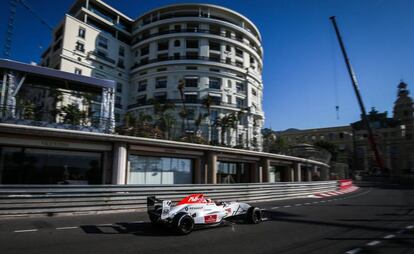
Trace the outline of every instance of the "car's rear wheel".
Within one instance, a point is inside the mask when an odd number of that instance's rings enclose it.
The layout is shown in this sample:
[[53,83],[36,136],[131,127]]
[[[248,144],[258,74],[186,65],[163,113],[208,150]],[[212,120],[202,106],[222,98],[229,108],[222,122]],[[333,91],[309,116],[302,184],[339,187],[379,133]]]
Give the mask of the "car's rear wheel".
[[179,213],[174,217],[173,221],[173,225],[176,232],[181,235],[185,235],[191,233],[194,229],[194,221],[192,217],[186,213]]
[[255,207],[250,207],[247,212],[246,215],[246,221],[249,223],[253,224],[257,224],[261,222],[262,218],[261,210],[259,208]]

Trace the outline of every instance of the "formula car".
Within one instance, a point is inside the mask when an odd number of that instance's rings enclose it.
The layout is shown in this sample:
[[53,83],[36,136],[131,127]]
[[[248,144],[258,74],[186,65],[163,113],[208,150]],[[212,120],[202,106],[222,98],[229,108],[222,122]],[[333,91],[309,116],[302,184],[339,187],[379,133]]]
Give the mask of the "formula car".
[[216,226],[221,224],[226,220],[239,219],[252,224],[258,224],[262,219],[261,210],[248,204],[239,202],[213,202],[211,199],[205,198],[203,194],[193,194],[184,198],[175,205],[173,205],[171,200],[161,200],[156,198],[155,196],[147,197],[147,213],[152,224],[157,225],[164,225],[172,228],[179,234],[185,235],[191,233],[196,227],[211,226]]

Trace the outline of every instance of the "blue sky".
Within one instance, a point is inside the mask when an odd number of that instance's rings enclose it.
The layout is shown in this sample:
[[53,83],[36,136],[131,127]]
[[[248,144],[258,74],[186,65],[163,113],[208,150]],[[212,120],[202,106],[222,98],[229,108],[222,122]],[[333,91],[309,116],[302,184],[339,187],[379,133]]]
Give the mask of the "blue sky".
[[[387,111],[392,115],[392,107],[396,97],[396,87],[402,78],[414,92],[414,1],[410,0],[259,0],[198,1],[185,0],[184,2],[204,2],[221,5],[242,13],[255,23],[262,34],[264,50],[264,108],[266,116],[265,126],[278,130],[293,128],[303,129],[344,125],[359,119],[360,112],[332,26],[328,18],[335,14],[350,58],[360,83],[360,87],[367,109],[375,106],[380,111]],[[38,61],[41,53],[49,44],[51,35],[47,28],[20,6],[17,11],[13,41],[12,58],[23,62]],[[62,19],[74,0],[26,0],[44,19],[54,26]],[[134,18],[151,9],[167,4],[183,2],[184,1],[162,0],[153,1],[141,0],[105,1],[127,15]],[[3,46],[7,20],[7,1],[0,1],[0,24],[1,46]],[[337,100],[340,108],[338,120],[335,111]]]

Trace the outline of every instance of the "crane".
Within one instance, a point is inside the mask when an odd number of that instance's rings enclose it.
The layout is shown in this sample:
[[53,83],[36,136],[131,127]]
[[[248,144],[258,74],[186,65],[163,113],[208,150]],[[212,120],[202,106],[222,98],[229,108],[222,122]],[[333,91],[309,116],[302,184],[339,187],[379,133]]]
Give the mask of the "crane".
[[3,53],[4,58],[10,58],[12,45],[12,41],[14,30],[15,15],[16,15],[17,6],[20,5],[23,7],[51,31],[53,31],[53,27],[35,11],[30,6],[25,0],[9,0],[9,14],[8,19],[5,39]]
[[374,153],[377,165],[381,170],[384,170],[384,164],[379,152],[378,146],[376,142],[374,134],[368,119],[366,111],[359,89],[358,81],[357,80],[356,75],[351,65],[341,36],[339,30],[338,26],[336,22],[335,15],[329,18],[331,20],[335,30],[345,62],[347,67],[348,73],[350,76],[355,94],[356,94],[357,100],[362,114],[362,120],[368,132],[368,138],[371,148]]

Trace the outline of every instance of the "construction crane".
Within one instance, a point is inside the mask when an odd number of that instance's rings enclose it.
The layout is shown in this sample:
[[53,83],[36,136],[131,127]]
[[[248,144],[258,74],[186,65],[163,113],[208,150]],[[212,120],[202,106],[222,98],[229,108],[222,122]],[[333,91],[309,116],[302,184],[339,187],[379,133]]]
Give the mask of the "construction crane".
[[330,18],[334,27],[337,38],[339,42],[342,53],[347,67],[348,73],[350,76],[355,94],[356,94],[357,100],[362,114],[362,120],[368,132],[368,138],[371,148],[374,153],[377,165],[383,172],[384,168],[384,164],[379,152],[378,146],[376,142],[374,134],[368,119],[363,101],[360,93],[359,88],[358,82],[354,71],[351,65],[341,36],[336,22],[335,15]]
[[53,31],[53,27],[46,22],[39,14],[30,7],[25,0],[10,0],[9,3],[9,14],[6,33],[3,54],[4,58],[10,58],[11,53],[12,43],[14,31],[15,16],[16,14],[17,6],[20,5],[26,9],[29,12],[44,25],[51,31]]

